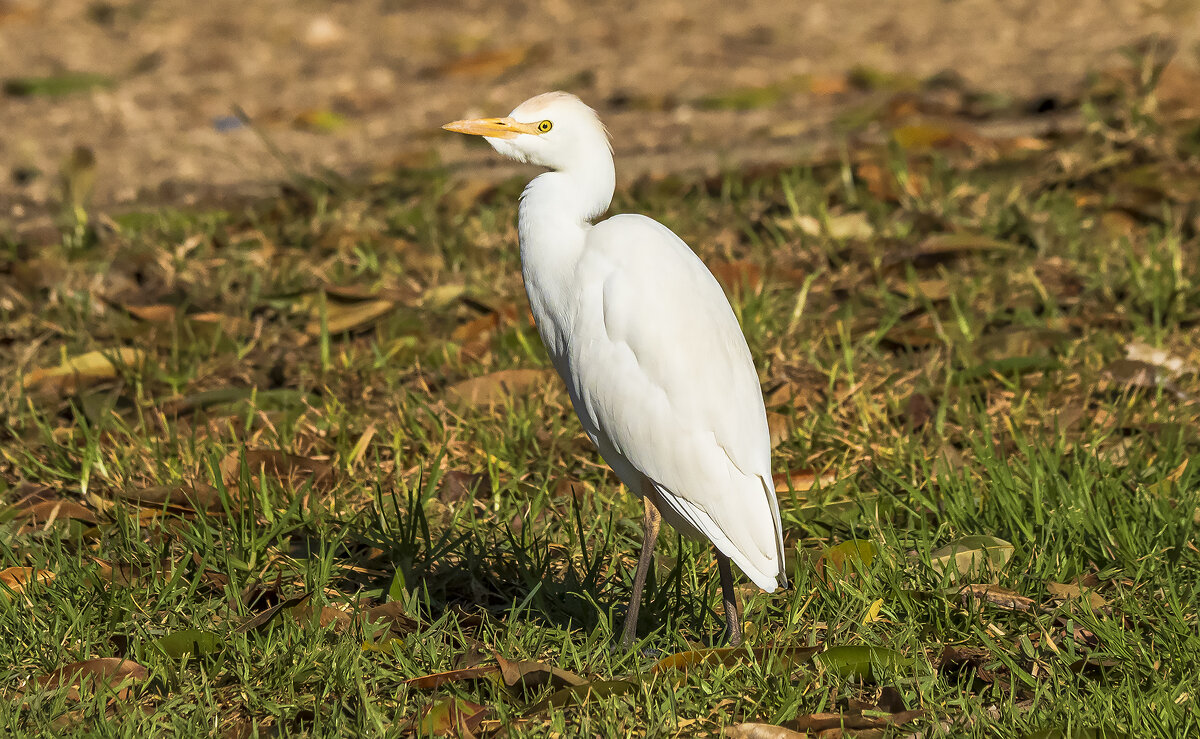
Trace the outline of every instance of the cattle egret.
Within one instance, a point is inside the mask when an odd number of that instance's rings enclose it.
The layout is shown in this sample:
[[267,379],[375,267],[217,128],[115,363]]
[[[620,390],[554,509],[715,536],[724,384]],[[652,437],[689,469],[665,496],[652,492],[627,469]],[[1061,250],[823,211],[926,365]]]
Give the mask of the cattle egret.
[[551,91],[522,102],[508,117],[455,121],[443,129],[482,137],[503,156],[549,169],[529,182],[520,199],[518,226],[523,279],[536,325],[553,365],[564,381],[583,428],[620,480],[643,501],[645,534],[621,639],[626,648],[634,642],[640,601],[662,519],[688,537],[709,539],[716,548],[728,638],[735,645],[741,642],[741,625],[730,567],[730,559],[759,587],[769,592],[786,585],[780,516],[771,475],[769,428],[757,373],[740,325],[718,282],[683,240],[662,224],[644,216],[625,214],[592,223],[609,208],[615,185],[615,166],[607,132],[594,111],[572,94]]

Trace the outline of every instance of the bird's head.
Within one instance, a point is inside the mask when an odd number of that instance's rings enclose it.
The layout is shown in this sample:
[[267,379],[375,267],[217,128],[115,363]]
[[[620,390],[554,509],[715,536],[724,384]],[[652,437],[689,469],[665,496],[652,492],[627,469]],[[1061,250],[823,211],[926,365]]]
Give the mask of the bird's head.
[[499,153],[509,158],[558,170],[568,170],[590,161],[600,153],[612,160],[607,131],[593,110],[574,95],[563,92],[550,92],[533,97],[520,104],[507,117],[455,121],[444,125],[444,129],[465,134],[482,136]]

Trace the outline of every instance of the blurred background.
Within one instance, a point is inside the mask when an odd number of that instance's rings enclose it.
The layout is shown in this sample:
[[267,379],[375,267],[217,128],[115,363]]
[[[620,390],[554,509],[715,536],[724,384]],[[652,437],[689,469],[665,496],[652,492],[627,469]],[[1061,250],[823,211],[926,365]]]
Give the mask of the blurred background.
[[887,3],[872,0],[628,2],[414,2],[398,0],[351,2],[124,0],[0,0],[0,128],[1,218],[18,229],[61,195],[59,172],[71,155],[95,158],[92,204],[187,202],[256,193],[294,172],[367,174],[435,164],[497,166],[478,143],[443,134],[438,124],[471,115],[501,115],[532,94],[556,88],[575,92],[599,110],[613,133],[622,176],[819,157],[847,136],[868,135],[881,123],[911,115],[1010,120],[1067,111],[1106,74],[1128,67],[1127,55],[1139,46],[1170,47],[1184,97],[1200,90],[1195,73],[1200,4],[1191,0],[1044,2],[1040,0],[913,0]]

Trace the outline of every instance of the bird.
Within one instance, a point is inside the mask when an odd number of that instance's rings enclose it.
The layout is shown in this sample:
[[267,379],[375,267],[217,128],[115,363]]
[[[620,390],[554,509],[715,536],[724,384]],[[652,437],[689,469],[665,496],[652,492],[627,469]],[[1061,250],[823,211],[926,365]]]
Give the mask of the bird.
[[443,125],[447,131],[483,137],[501,156],[546,169],[527,184],[520,197],[517,220],[522,277],[535,324],[555,370],[563,380],[582,428],[621,482],[642,501],[644,535],[620,642],[626,650],[636,642],[639,606],[663,520],[684,536],[712,542],[720,574],[727,644],[740,645],[742,629],[730,561],[767,593],[787,585],[781,519],[771,472],[771,442],[761,386],[750,349],[725,292],[701,259],[668,227],[642,214],[620,214],[598,220],[610,207],[617,181],[610,135],[594,110],[572,93],[548,92],[523,101],[507,117],[460,120]]

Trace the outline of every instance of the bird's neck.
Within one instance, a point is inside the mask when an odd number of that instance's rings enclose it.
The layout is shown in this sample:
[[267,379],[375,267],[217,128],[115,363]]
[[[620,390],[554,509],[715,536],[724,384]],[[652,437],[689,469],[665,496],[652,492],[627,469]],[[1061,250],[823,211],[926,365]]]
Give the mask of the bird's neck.
[[605,151],[605,158],[598,161],[590,168],[546,172],[529,183],[521,197],[518,222],[523,279],[538,330],[549,353],[561,373],[561,361],[568,339],[566,332],[572,305],[577,301],[576,267],[586,245],[586,239],[592,220],[608,210],[614,190],[615,176],[611,156]]
[[611,203],[615,187],[615,168],[610,150],[605,146],[592,155],[581,159],[569,168],[544,173],[530,182],[522,194],[519,213],[522,241],[534,231],[540,230],[543,224],[560,228],[572,226],[583,228],[607,210]]

